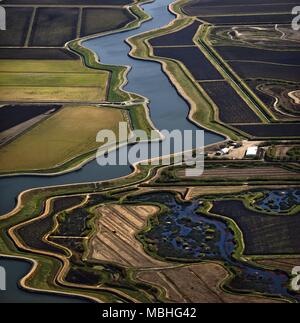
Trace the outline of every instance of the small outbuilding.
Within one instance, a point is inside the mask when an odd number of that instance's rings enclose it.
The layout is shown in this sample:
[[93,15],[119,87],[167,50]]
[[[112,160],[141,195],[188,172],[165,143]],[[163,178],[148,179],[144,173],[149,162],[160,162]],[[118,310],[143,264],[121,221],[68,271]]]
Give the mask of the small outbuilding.
[[226,148],[221,149],[221,154],[224,155],[229,153],[230,149],[226,147]]
[[248,158],[253,158],[257,157],[258,151],[258,146],[251,146],[253,147],[249,147],[246,152],[245,157]]

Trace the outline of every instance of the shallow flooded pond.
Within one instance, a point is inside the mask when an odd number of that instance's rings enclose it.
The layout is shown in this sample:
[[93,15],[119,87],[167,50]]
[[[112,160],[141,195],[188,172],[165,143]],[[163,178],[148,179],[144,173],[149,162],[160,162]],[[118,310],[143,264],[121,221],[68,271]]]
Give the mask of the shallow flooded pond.
[[292,207],[300,204],[300,190],[292,189],[289,189],[285,190],[280,190],[264,191],[265,195],[259,202],[258,200],[257,206],[264,210],[270,210],[276,212],[282,212],[290,210]]
[[148,230],[142,235],[147,246],[150,244],[150,250],[155,250],[160,257],[175,261],[181,261],[221,260],[234,275],[228,286],[231,289],[243,292],[251,291],[276,296],[286,297],[300,301],[300,295],[288,290],[289,278],[285,272],[279,270],[273,271],[260,268],[246,262],[237,259],[233,256],[237,243],[233,232],[228,227],[227,223],[214,217],[209,217],[196,211],[202,206],[197,199],[190,202],[179,201],[173,193],[148,193],[146,194],[129,198],[129,201],[141,203],[142,202],[159,204],[168,207],[154,223],[151,230]]

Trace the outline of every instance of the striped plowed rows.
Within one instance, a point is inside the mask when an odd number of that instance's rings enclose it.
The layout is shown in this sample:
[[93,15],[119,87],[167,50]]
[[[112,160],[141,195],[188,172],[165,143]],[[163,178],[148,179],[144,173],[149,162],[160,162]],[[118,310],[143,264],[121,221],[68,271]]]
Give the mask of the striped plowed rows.
[[140,242],[135,238],[135,234],[143,228],[146,224],[148,217],[153,215],[159,210],[153,206],[135,206],[113,205],[106,205],[98,208],[97,211],[100,216],[96,224],[96,233],[90,242],[90,259],[112,262],[131,267],[164,267],[168,264],[154,259],[147,254],[145,252]]
[[[256,167],[254,168],[218,168],[205,170],[201,178],[210,178],[208,177],[217,178],[244,178],[255,177],[253,178],[259,177],[276,178],[290,177],[295,178],[295,176],[300,178],[300,173],[294,172],[278,167]],[[185,171],[183,170],[178,171],[178,176],[183,177],[185,176]]]
[[148,283],[160,286],[165,290],[168,301],[179,303],[238,303],[242,302],[249,303],[272,302],[278,302],[276,301],[261,297],[235,295],[224,292],[219,286],[227,276],[226,270],[220,265],[213,263],[207,263],[203,264],[198,264],[185,267],[168,269],[164,269],[157,271],[144,271],[138,273],[137,278]]

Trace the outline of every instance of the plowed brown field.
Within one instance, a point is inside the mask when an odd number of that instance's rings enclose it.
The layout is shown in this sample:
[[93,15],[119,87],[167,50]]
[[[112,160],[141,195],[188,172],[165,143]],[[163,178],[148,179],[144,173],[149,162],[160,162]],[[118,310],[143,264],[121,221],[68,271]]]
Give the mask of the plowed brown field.
[[151,257],[145,252],[141,243],[135,238],[135,234],[141,230],[146,225],[147,219],[158,211],[158,208],[153,206],[136,206],[114,205],[106,205],[98,208],[97,212],[101,215],[97,221],[96,225],[97,231],[93,238],[90,241],[90,253],[89,257],[94,260],[99,260],[112,262],[129,267],[135,267],[139,268],[144,267],[165,267],[169,264],[157,260]]
[[224,292],[219,286],[226,278],[228,274],[226,270],[220,265],[213,263],[203,263],[180,268],[164,269],[156,271],[147,271],[139,272],[137,276],[141,281],[160,286],[165,290],[168,301],[179,303],[261,303],[280,302],[275,300],[269,299],[263,297],[234,295]]

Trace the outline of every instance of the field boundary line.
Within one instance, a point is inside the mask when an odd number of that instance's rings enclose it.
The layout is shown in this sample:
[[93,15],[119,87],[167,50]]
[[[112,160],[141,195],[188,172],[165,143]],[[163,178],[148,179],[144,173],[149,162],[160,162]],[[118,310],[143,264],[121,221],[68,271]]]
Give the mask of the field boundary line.
[[77,23],[76,38],[79,38],[81,34],[82,24],[83,9],[81,6],[79,9],[78,19],[77,17]]
[[20,47],[22,48],[23,47],[28,48],[29,46],[29,44],[31,37],[33,26],[35,19],[36,15],[37,7],[33,7],[33,11],[31,17],[29,27],[27,33],[26,40],[25,38],[24,46]]

